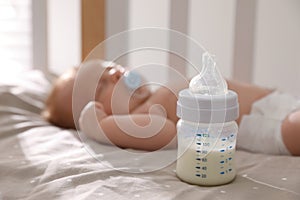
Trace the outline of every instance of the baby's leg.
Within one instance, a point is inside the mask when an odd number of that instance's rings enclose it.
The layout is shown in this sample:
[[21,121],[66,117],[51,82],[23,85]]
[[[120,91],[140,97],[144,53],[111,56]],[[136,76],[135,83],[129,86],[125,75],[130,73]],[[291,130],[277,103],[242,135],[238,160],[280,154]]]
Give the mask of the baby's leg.
[[237,123],[239,124],[243,115],[246,115],[250,113],[252,105],[254,102],[264,97],[272,92],[272,90],[264,88],[259,87],[257,86],[230,80],[227,81],[228,87],[229,89],[234,91],[238,94],[240,110],[239,119],[238,117]]
[[300,156],[300,110],[294,112],[287,116],[287,118],[283,121],[282,126],[282,138],[287,148],[291,154],[296,156]]
[[295,108],[299,108],[299,101],[294,96],[279,92],[272,92],[272,90],[262,88],[255,86],[228,81],[229,88],[237,92],[239,96],[240,110],[240,115],[238,122],[240,126],[237,145],[240,149],[248,150],[254,152],[274,154],[282,154],[286,155],[290,154],[295,155],[300,155],[300,110],[294,112]]

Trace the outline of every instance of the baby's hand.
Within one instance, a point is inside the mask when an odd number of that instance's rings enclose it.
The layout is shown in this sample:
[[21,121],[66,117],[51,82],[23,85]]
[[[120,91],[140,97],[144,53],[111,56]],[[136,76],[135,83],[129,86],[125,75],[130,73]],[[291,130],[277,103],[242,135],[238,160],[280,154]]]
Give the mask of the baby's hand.
[[97,120],[100,121],[104,118],[107,117],[107,114],[105,113],[103,105],[101,103],[93,101],[92,101],[88,103],[81,112],[80,119],[81,122],[85,120],[90,120],[92,116],[94,118],[96,113]]
[[98,102],[93,102],[95,106],[97,118],[98,118],[98,121],[100,121],[104,118],[108,116],[107,115],[105,111],[104,112],[104,107],[102,103]]
[[104,108],[102,104],[97,102],[91,101],[84,108],[81,112],[79,120],[80,130],[91,139],[94,139],[100,142],[110,144],[110,142],[105,135],[101,127],[99,122],[108,115],[104,112]]

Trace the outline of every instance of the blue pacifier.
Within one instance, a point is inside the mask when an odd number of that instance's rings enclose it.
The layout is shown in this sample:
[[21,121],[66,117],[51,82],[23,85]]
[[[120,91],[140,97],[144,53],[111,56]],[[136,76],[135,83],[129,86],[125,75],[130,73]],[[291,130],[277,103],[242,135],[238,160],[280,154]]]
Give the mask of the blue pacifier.
[[125,84],[130,90],[134,90],[141,86],[141,84],[142,80],[140,75],[138,73],[130,71],[126,71],[128,72],[125,72],[124,76],[124,80]]

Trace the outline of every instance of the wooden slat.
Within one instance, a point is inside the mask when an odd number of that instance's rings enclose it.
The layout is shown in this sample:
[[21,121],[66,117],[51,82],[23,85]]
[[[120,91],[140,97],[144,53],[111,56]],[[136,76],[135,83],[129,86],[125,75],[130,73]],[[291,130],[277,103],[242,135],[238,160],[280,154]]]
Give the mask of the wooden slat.
[[[85,59],[88,54],[101,42],[105,39],[105,0],[81,0],[82,10],[82,59]],[[97,52],[97,57],[104,57],[104,55],[103,48],[98,54]]]

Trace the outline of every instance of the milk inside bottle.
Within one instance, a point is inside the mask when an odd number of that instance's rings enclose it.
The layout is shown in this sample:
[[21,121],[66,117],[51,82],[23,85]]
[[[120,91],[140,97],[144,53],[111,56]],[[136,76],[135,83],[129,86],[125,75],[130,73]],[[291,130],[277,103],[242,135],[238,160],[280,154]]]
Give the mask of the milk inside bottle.
[[235,157],[236,136],[238,129],[237,125],[235,121],[238,117],[239,109],[237,94],[233,91],[227,89],[227,85],[217,68],[215,60],[213,56],[206,52],[202,57],[202,71],[190,81],[189,88],[179,91],[179,96],[177,104],[177,115],[180,119],[177,124],[178,152],[178,156],[176,170],[177,176],[182,180],[191,184],[206,185],[218,185],[228,183],[232,181],[236,175],[236,171],[234,163]]

